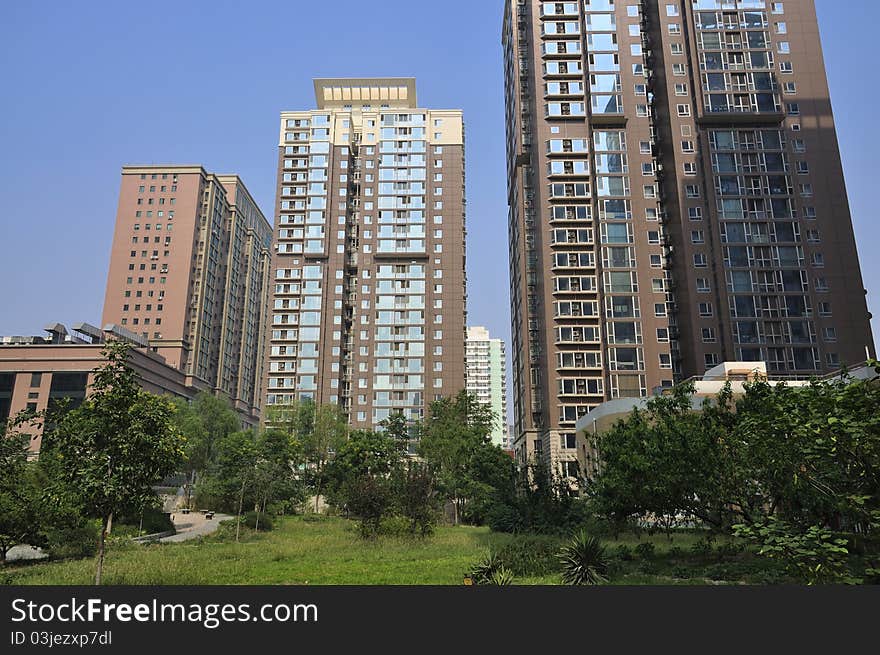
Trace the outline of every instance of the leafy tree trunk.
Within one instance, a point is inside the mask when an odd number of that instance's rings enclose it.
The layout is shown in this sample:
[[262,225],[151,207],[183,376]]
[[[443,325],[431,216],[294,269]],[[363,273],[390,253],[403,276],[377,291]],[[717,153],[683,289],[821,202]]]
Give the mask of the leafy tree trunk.
[[241,491],[240,500],[237,517],[236,530],[236,542],[239,542],[240,528],[242,510],[243,506],[243,502],[245,487],[245,483],[243,480]]
[[105,547],[106,537],[109,532],[109,529],[112,523],[112,518],[113,514],[111,510],[109,515],[102,520],[102,527],[99,538],[98,547],[98,553],[95,580],[95,585],[99,587],[102,583],[102,578],[105,555]]
[[317,476],[317,482],[315,500],[315,513],[317,514],[319,511],[319,500],[322,487],[323,475],[323,466],[319,466]]

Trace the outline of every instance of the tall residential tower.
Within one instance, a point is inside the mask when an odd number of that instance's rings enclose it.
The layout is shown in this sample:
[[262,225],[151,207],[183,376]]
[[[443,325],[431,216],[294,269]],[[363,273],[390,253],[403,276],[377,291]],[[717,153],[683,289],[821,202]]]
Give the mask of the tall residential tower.
[[468,392],[474,394],[480,402],[490,407],[496,415],[497,423],[491,435],[492,443],[506,449],[510,447],[507,419],[506,388],[506,358],[504,342],[498,338],[491,338],[487,328],[475,326],[467,328],[466,359],[466,388]]
[[409,419],[419,419],[433,399],[454,394],[465,387],[465,246],[464,137],[461,111],[418,108],[414,79],[409,78],[315,79],[317,109],[281,113],[273,277],[274,287],[266,386],[268,406],[306,398],[322,403],[339,404],[354,427],[372,428],[393,412],[401,412]]
[[862,361],[873,346],[812,0],[587,0],[580,2],[507,1],[503,24],[507,142],[515,450],[520,463],[533,457],[573,471],[575,420],[603,400],[645,395],[726,361],[764,361],[774,374],[817,374]]
[[186,373],[186,385],[226,396],[250,425],[259,421],[262,402],[263,352],[267,330],[271,227],[237,175],[214,175],[200,166],[124,166],[103,315],[103,325],[117,324],[147,340],[151,349],[164,357],[168,364]]

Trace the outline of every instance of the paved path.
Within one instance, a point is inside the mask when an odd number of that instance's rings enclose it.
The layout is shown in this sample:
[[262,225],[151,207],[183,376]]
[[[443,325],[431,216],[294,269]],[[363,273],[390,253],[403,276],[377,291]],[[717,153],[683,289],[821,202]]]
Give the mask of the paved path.
[[[199,511],[187,514],[182,514],[178,511],[174,515],[174,523],[177,534],[159,539],[162,543],[173,543],[186,541],[210,534],[217,530],[221,521],[236,518],[232,515],[220,514],[215,514],[213,519],[207,520]],[[12,547],[7,554],[7,562],[40,559],[44,559],[49,556],[40,549],[25,545]]]
[[173,520],[177,534],[159,539],[163,543],[175,543],[189,540],[213,533],[217,530],[221,521],[233,518],[233,516],[224,514],[215,514],[213,518],[209,520],[199,512],[192,512],[188,514],[183,514],[178,511],[173,514]]

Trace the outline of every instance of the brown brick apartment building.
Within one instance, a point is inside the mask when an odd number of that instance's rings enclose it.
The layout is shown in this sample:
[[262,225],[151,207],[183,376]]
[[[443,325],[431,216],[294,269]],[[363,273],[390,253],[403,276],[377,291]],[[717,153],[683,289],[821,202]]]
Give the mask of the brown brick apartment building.
[[575,466],[575,421],[606,399],[639,397],[727,361],[762,361],[773,375],[817,375],[863,361],[874,349],[842,171],[813,2],[809,0],[587,0],[583,2],[507,1],[503,21],[508,177],[514,427],[513,437],[518,462],[535,457],[569,471]]
[[254,421],[260,417],[270,267],[271,228],[239,177],[232,175],[214,175],[200,166],[124,166],[103,312],[103,324],[118,324],[147,340],[152,349],[185,374],[187,386],[210,390],[228,398],[241,413]]
[[353,426],[371,428],[395,410],[417,420],[433,399],[454,394],[465,387],[465,250],[464,137],[461,111],[418,108],[414,79],[315,79],[317,109],[281,113],[275,231],[272,273],[274,286],[266,374],[266,406],[284,404],[294,399],[311,398],[316,402],[341,405]]

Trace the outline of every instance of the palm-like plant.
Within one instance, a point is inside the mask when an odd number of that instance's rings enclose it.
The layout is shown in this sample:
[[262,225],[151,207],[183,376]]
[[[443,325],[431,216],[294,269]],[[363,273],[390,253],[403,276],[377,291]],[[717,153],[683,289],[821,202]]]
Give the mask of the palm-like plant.
[[511,571],[502,565],[502,566],[493,573],[488,584],[497,585],[512,585],[514,577]]
[[493,576],[503,569],[503,564],[498,556],[495,552],[490,552],[483,560],[471,567],[467,575],[472,579],[474,584],[478,585],[483,584],[491,584]]
[[587,585],[600,584],[607,581],[608,561],[606,556],[605,549],[597,538],[587,535],[585,531],[581,531],[573,537],[569,543],[562,547],[559,556],[562,566],[562,577],[563,583],[571,585]]

